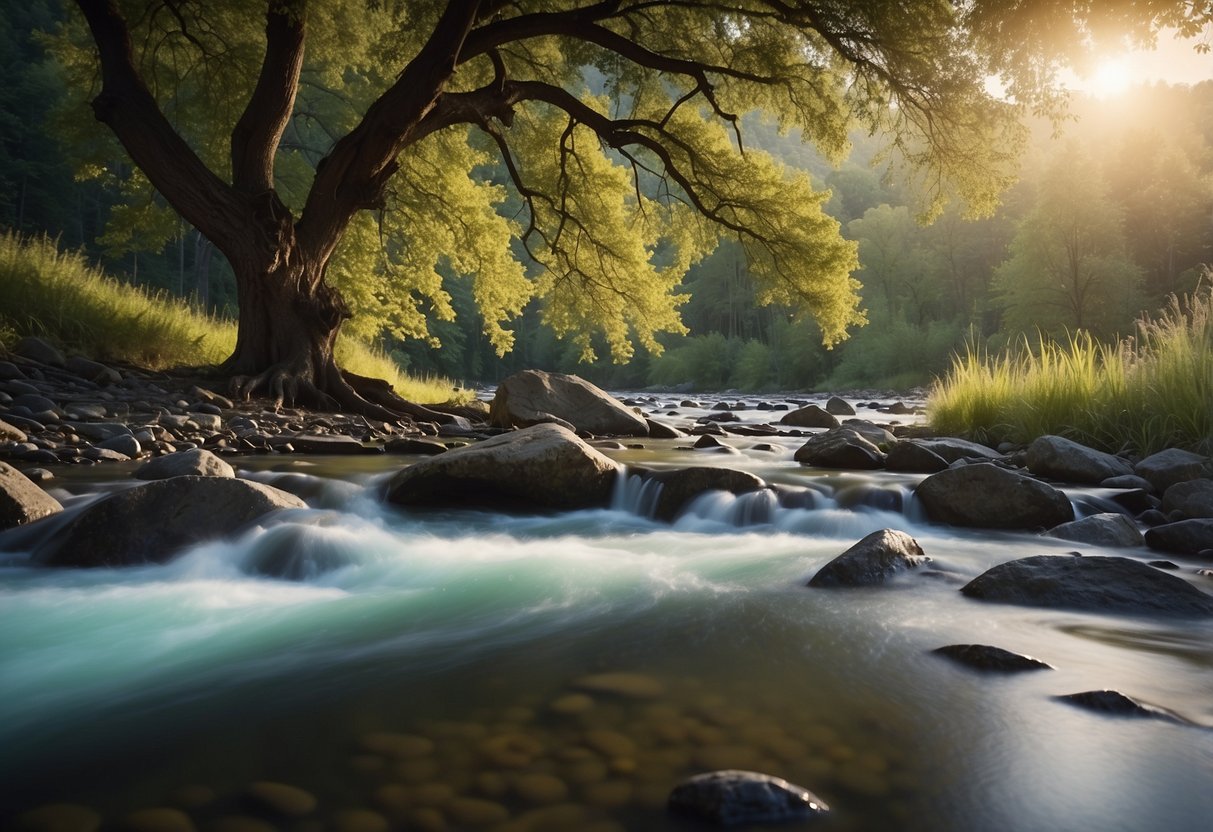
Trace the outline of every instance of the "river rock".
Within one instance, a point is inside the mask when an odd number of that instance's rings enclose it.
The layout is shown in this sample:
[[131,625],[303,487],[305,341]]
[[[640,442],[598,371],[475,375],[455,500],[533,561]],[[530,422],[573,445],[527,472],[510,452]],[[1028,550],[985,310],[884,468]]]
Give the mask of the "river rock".
[[644,419],[599,388],[577,376],[526,369],[507,378],[499,386],[490,406],[489,422],[496,427],[523,427],[548,422],[551,416],[572,425],[578,430],[594,434],[640,436],[648,436],[648,427]]
[[1148,480],[1158,493],[1162,493],[1176,483],[1188,481],[1211,475],[1213,468],[1208,458],[1184,450],[1171,448],[1161,451],[1145,458],[1134,466],[1134,473]]
[[664,423],[651,419],[645,419],[647,427],[648,425],[649,437],[657,439],[674,439],[683,438],[686,434],[678,429]]
[[681,782],[670,793],[667,805],[670,812],[725,826],[809,821],[825,816],[830,809],[821,799],[806,789],[776,777],[751,771],[721,770],[697,775]]
[[1025,558],[998,565],[983,573],[962,588],[961,592],[969,598],[1017,605],[1125,614],[1206,617],[1213,616],[1213,597],[1202,592],[1184,580],[1151,567],[1142,562],[1122,557],[1083,557],[1068,555],[1045,555]]
[[1065,482],[1096,484],[1111,477],[1133,474],[1133,469],[1126,460],[1088,447],[1060,436],[1046,435],[1037,438],[1028,447],[1026,457],[1028,470],[1037,475]]
[[665,685],[659,680],[651,676],[633,672],[616,671],[585,675],[576,678],[569,684],[573,689],[594,694],[636,700],[646,700],[658,698],[666,692]]
[[829,413],[836,416],[854,416],[856,413],[855,409],[850,404],[840,397],[836,396],[832,396],[826,401],[825,410]]
[[936,438],[911,440],[916,442],[922,447],[933,452],[941,457],[950,464],[962,459],[984,459],[991,460],[1002,459],[1004,455],[997,451],[979,443],[953,437],[934,437]]
[[179,809],[162,807],[154,807],[134,811],[124,816],[116,826],[117,832],[195,832],[196,827],[188,815]]
[[439,441],[414,437],[401,437],[387,441],[384,446],[385,452],[393,454],[434,456],[448,451],[447,446]]
[[229,535],[269,512],[281,508],[306,508],[306,504],[295,496],[263,484],[243,480],[216,477],[178,476],[118,492],[83,507],[57,534],[34,549],[33,560],[40,565],[66,567],[115,567],[151,562],[164,563],[187,546]]
[[721,467],[705,466],[694,466],[685,468],[664,470],[645,470],[637,472],[646,479],[661,483],[661,489],[657,499],[654,517],[667,522],[674,520],[684,506],[703,493],[714,490],[728,491],[735,494],[756,491],[766,487],[766,483],[760,478],[750,473]]
[[33,336],[28,336],[20,339],[11,349],[12,353],[46,365],[62,368],[65,364],[65,359],[62,353],[55,347],[44,339]]
[[800,463],[821,467],[846,469],[869,470],[881,468],[885,463],[885,455],[877,446],[850,427],[838,427],[812,437],[795,452],[794,459]]
[[922,473],[934,473],[947,469],[949,464],[947,460],[928,447],[920,440],[911,439],[899,442],[890,447],[886,460],[886,469],[895,472]]
[[1213,479],[1198,479],[1190,481],[1177,483],[1167,488],[1163,496],[1161,509],[1165,514],[1176,510],[1188,518],[1213,518]]
[[1109,547],[1124,547],[1141,546],[1144,542],[1142,535],[1132,520],[1120,513],[1100,513],[1057,526],[1047,532],[1047,536],[1088,544]]
[[1180,554],[1196,555],[1207,549],[1213,548],[1213,518],[1196,518],[1154,526],[1145,532],[1145,542],[1151,549]]
[[1001,648],[978,644],[955,644],[937,648],[931,652],[950,659],[955,662],[977,670],[992,672],[1017,672],[1055,669],[1050,665],[1032,657],[1012,652]]
[[13,832],[95,832],[101,827],[102,819],[101,815],[93,809],[82,805],[61,803],[44,805],[27,811],[16,817]]
[[513,507],[525,510],[561,510],[607,506],[621,467],[565,428],[550,424],[539,424],[422,460],[396,474],[386,488],[386,501],[401,505],[445,505],[459,507]]
[[233,467],[208,450],[196,448],[189,450],[176,452],[150,460],[134,471],[134,477],[143,480],[160,480],[172,477],[189,475],[196,476],[230,478],[236,476]]
[[840,423],[836,416],[817,405],[811,404],[786,413],[780,420],[780,424],[798,427],[819,428],[831,429],[839,427]]
[[1056,696],[1055,699],[1090,711],[1125,717],[1159,719],[1180,724],[1191,724],[1189,721],[1167,710],[1141,702],[1118,691],[1112,690],[1093,690],[1072,694]]
[[297,818],[305,816],[313,812],[317,805],[317,799],[309,792],[293,785],[270,781],[257,781],[248,786],[244,794],[244,799],[256,808],[284,818]]
[[0,441],[24,442],[28,439],[27,434],[15,426],[5,421],[0,420]]
[[116,452],[130,458],[137,458],[142,452],[142,447],[139,441],[132,435],[128,434],[124,434],[96,444],[97,449],[112,451]]
[[32,522],[46,516],[62,511],[62,505],[14,467],[0,461],[0,530],[6,529]]
[[[380,452],[380,447],[369,448],[351,436],[300,433],[276,436],[269,440],[271,447],[289,443],[296,453],[323,455],[356,455],[372,452]],[[208,414],[194,414],[192,418],[197,421]]]
[[108,366],[81,356],[73,356],[66,359],[64,365],[67,370],[73,374],[90,382],[103,385],[116,384],[122,381],[122,376],[118,371]]
[[1034,529],[1051,528],[1074,519],[1073,508],[1064,493],[1048,485],[989,463],[979,463],[950,469],[929,476],[917,488],[915,492],[933,521],[959,526],[998,529]]
[[854,431],[867,440],[882,449],[886,448],[897,442],[898,438],[890,431],[882,426],[865,419],[852,418],[844,421],[841,427]]
[[806,585],[814,587],[866,586],[880,584],[897,573],[915,568],[930,561],[916,541],[906,533],[891,529],[883,529],[868,535],[821,568]]
[[70,421],[63,423],[80,436],[94,442],[103,442],[124,435],[132,435],[133,433],[127,425],[115,422],[85,422]]

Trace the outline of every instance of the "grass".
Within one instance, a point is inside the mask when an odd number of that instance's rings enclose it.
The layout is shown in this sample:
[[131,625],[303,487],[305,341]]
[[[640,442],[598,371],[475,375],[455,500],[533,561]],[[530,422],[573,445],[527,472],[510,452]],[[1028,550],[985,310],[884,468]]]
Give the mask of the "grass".
[[1190,296],[1174,297],[1158,317],[1137,320],[1137,336],[1114,345],[1100,344],[1084,333],[1072,336],[1065,342],[1045,342],[1034,349],[1025,341],[1017,351],[993,357],[973,348],[955,360],[948,375],[935,385],[927,408],[932,428],[944,434],[965,435],[991,443],[1006,441],[1022,443],[1044,434],[1058,434],[1103,450],[1148,454],[1173,446],[1213,454],[1213,290],[1205,285]]
[[[0,237],[0,342],[8,344],[25,335],[39,335],[69,350],[103,361],[124,362],[158,371],[175,367],[219,364],[232,352],[236,341],[236,322],[200,312],[183,300],[119,282],[88,263],[81,253],[60,251],[54,241],[44,237],[25,238],[8,231]],[[448,380],[436,377],[416,378],[407,375],[382,351],[354,339],[340,338],[336,351],[342,366],[358,374],[387,379],[401,396],[420,403],[441,403],[452,399],[455,391]]]

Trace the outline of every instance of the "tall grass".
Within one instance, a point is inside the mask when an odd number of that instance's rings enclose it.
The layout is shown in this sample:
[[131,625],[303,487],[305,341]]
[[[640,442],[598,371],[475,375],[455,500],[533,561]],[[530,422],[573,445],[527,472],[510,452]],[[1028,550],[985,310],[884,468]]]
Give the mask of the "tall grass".
[[[60,251],[54,241],[44,237],[24,237],[8,231],[0,236],[0,341],[9,343],[28,334],[43,336],[70,350],[104,361],[124,362],[152,369],[218,364],[233,351],[236,340],[235,322],[200,312],[183,300],[119,282],[88,263],[81,253]],[[422,403],[439,403],[453,398],[452,383],[438,377],[414,378],[403,373],[385,353],[362,342],[342,337],[336,348],[341,364],[357,374],[387,379],[403,397]]]
[[928,407],[931,426],[941,433],[966,435],[989,442],[1025,442],[1044,434],[1059,434],[1101,449],[1147,454],[1169,447],[1181,447],[1207,454],[1213,453],[1213,289],[1205,285],[1189,296],[1173,297],[1158,317],[1138,319],[1136,336],[1114,345],[1100,344],[1083,332],[1063,342],[1044,342],[1034,349],[1025,341],[1017,350],[995,357],[973,347],[956,359],[948,375],[935,385]]

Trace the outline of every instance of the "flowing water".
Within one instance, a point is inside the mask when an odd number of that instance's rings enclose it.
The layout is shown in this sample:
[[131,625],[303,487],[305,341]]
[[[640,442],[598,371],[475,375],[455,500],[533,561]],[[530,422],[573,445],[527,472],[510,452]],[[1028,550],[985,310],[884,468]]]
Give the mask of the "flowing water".
[[[309,819],[341,826],[342,810],[370,807],[399,829],[679,830],[697,828],[664,813],[664,798],[682,776],[723,767],[764,771],[811,788],[835,809],[821,828],[845,830],[1208,830],[1213,816],[1213,729],[1092,714],[1052,700],[1056,695],[1110,687],[1213,727],[1213,627],[1208,622],[1107,616],[984,604],[963,598],[957,587],[992,565],[1021,556],[1069,551],[1076,545],[1024,535],[961,531],[927,524],[910,495],[916,476],[817,472],[790,461],[799,440],[729,438],[739,455],[689,451],[673,440],[607,453],[630,465],[720,464],[751,471],[771,482],[807,486],[804,508],[783,508],[769,495],[705,494],[670,525],[646,517],[654,496],[635,478],[620,480],[612,509],[530,517],[463,511],[411,513],[378,503],[375,484],[408,459],[243,459],[243,475],[303,493],[311,508],[284,513],[235,539],[199,546],[167,565],[108,570],[38,570],[10,552],[0,572],[0,823],[39,803],[83,803],[114,819],[143,807],[189,805],[199,827],[249,810],[241,795],[253,781],[270,780],[304,788],[319,800]],[[931,569],[873,589],[819,590],[803,586],[816,570],[868,532],[889,526],[910,532],[934,560]],[[958,641],[991,644],[1044,659],[1055,671],[1002,676],[969,672],[928,652]],[[66,478],[57,495],[81,500],[122,485],[103,469],[91,469],[92,480]]]

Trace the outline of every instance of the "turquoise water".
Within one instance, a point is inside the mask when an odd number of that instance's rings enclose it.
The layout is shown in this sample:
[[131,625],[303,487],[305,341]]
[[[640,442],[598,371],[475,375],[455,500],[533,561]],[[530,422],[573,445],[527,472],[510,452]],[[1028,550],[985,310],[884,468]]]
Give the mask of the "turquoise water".
[[[253,781],[272,780],[305,789],[318,799],[310,819],[325,823],[351,808],[371,808],[397,828],[685,829],[663,811],[664,797],[679,778],[715,767],[757,769],[810,787],[835,809],[827,828],[966,830],[1205,830],[1213,813],[1213,730],[1089,714],[1051,700],[1057,694],[1111,687],[1213,727],[1213,625],[983,605],[960,596],[958,586],[988,567],[1016,557],[1071,550],[1073,544],[1025,535],[961,532],[927,525],[908,496],[914,477],[813,473],[792,463],[782,451],[712,456],[712,461],[817,491],[817,508],[779,510],[761,497],[704,496],[671,527],[636,514],[644,496],[621,482],[614,509],[525,518],[475,512],[410,514],[377,503],[375,483],[402,462],[378,458],[270,463],[244,474],[306,492],[311,509],[285,513],[233,540],[196,547],[170,564],[118,570],[36,570],[14,553],[0,571],[0,819],[50,801],[86,804],[111,820],[147,806],[185,805],[183,786],[209,797],[189,810],[198,827],[248,810],[241,796]],[[917,537],[936,568],[877,589],[826,591],[803,586],[816,570],[871,530],[900,527]],[[1037,656],[1058,670],[1010,677],[975,675],[928,654],[936,646],[974,640]],[[628,464],[702,464],[706,455],[662,447],[611,453]],[[639,677],[644,693],[588,689],[585,677],[608,672]],[[855,488],[898,494],[900,511],[855,505]],[[383,734],[426,738],[422,753],[399,753]],[[66,488],[87,495],[105,483],[66,480]]]

